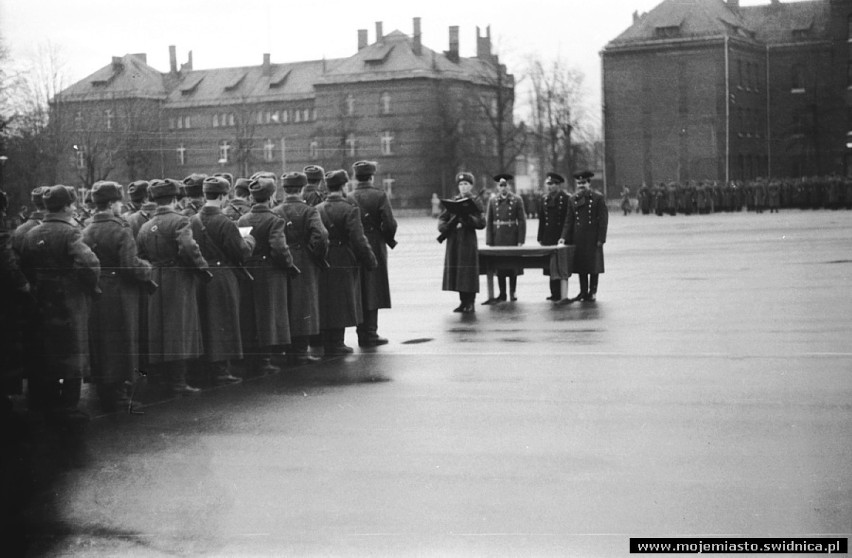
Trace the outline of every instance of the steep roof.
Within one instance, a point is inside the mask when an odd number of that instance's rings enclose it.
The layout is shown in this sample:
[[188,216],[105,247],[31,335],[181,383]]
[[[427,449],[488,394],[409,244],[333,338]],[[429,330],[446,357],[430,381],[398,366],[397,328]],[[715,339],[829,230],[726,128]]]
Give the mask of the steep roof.
[[678,27],[678,37],[690,38],[722,35],[738,29],[743,30],[747,34],[749,30],[744,21],[721,0],[665,0],[649,12],[643,15],[629,28],[609,43],[614,46],[625,43],[640,42],[671,37],[661,37],[658,28]]
[[68,101],[72,100],[76,101],[108,97],[113,98],[133,97],[138,98],[164,98],[167,93],[163,75],[146,63],[144,55],[134,54],[128,54],[122,57],[114,57],[113,62],[80,81],[68,87],[60,93],[62,99]]
[[264,66],[254,66],[197,70],[184,73],[174,89],[168,95],[168,105],[172,107],[210,105],[229,105],[244,99],[253,102],[260,102],[268,100],[294,100],[314,97],[314,83],[321,79],[323,72],[339,64],[342,60],[336,59],[279,64],[270,64],[268,74],[264,74]]
[[628,29],[608,43],[606,47],[619,47],[641,42],[669,40],[673,38],[695,38],[724,35],[733,36],[764,43],[807,41],[827,36],[830,16],[830,0],[815,0],[785,3],[777,1],[764,5],[732,8],[723,0],[664,0],[649,12],[638,17]]
[[741,16],[756,33],[758,40],[767,43],[790,43],[825,38],[830,34],[830,2],[826,0],[812,0],[801,2],[784,3],[778,2],[765,5],[744,7],[740,9]]
[[456,63],[443,53],[436,52],[422,45],[420,55],[415,53],[412,39],[402,32],[395,30],[378,41],[365,47],[354,55],[344,60],[319,79],[318,85],[328,84],[362,82],[423,77],[434,77],[450,78],[481,83],[487,75],[494,73],[494,66],[487,61],[479,58],[459,58]]

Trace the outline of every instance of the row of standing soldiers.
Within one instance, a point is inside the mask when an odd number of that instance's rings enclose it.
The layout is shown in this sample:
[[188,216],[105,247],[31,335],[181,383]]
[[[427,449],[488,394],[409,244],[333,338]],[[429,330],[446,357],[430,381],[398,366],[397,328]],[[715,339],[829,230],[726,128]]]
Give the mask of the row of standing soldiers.
[[[818,209],[852,209],[852,178],[836,176],[796,179],[759,179],[744,182],[732,181],[724,185],[715,182],[693,181],[683,184],[677,182],[661,183],[653,187],[644,185],[638,189],[638,207],[642,214],[673,215],[680,213],[686,214],[740,211],[744,209],[761,213],[765,210],[776,213],[781,208]],[[624,199],[629,199],[629,188],[625,187],[622,193],[623,202],[622,207],[628,214],[629,204],[625,208]]]
[[[4,267],[19,265],[26,282],[11,285],[21,296],[20,335],[9,335],[5,341],[19,349],[19,369],[27,379],[29,407],[66,416],[82,416],[77,408],[83,379],[93,379],[104,410],[131,409],[134,383],[149,370],[156,371],[175,395],[191,395],[199,390],[187,383],[187,363],[198,362],[216,385],[239,382],[230,363],[246,358],[249,374],[276,371],[272,357],[295,363],[311,363],[319,358],[311,349],[321,349],[326,356],[353,352],[344,342],[345,327],[357,326],[359,346],[372,347],[388,342],[377,334],[378,309],[391,307],[387,271],[387,246],[395,246],[396,225],[386,194],[372,185],[377,163],[361,160],[352,167],[357,183],[347,196],[344,189],[351,179],[345,169],[328,172],[314,165],[282,175],[283,196],[279,199],[278,180],[273,173],[256,173],[252,178],[235,180],[225,172],[210,176],[195,173],[182,180],[137,181],[128,186],[130,202],[125,204],[122,186],[114,182],[98,182],[91,188],[92,215],[83,221],[77,211],[75,189],[61,185],[35,189],[32,198],[37,210],[15,230],[4,250]],[[20,378],[5,376],[6,392],[20,390]],[[15,369],[14,362],[7,362],[3,372]]]

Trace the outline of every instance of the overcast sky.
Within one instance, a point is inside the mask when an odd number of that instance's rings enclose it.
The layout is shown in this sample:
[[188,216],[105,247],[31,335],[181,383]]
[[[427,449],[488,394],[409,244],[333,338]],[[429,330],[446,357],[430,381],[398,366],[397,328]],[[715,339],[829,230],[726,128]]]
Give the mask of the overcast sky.
[[[0,0],[0,32],[15,61],[26,62],[49,42],[60,51],[67,84],[74,83],[108,64],[113,56],[146,52],[148,63],[159,71],[169,71],[169,45],[176,45],[179,63],[185,62],[191,49],[195,69],[261,64],[264,53],[270,53],[273,63],[352,56],[357,50],[357,29],[369,29],[369,42],[375,41],[375,22],[382,21],[385,35],[395,30],[412,35],[412,17],[420,17],[424,45],[439,52],[448,49],[448,26],[459,25],[461,56],[475,56],[476,27],[491,26],[492,42],[511,72],[519,77],[530,54],[548,61],[559,57],[584,72],[592,112],[599,111],[600,87],[600,49],[631,25],[633,11],[647,12],[662,0],[471,0],[428,0],[415,3],[396,0],[298,0],[147,0],[136,2],[124,0]],[[764,4],[770,0],[742,0],[741,5]]]

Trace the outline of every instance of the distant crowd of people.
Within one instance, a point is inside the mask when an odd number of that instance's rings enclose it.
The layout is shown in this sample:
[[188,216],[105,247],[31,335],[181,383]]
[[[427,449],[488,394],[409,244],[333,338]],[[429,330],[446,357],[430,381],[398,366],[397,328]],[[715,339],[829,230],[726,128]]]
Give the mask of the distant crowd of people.
[[[726,184],[703,181],[691,181],[684,184],[676,182],[660,183],[655,186],[642,185],[637,192],[637,210],[644,214],[668,215],[741,211],[745,209],[756,213],[777,212],[782,208],[815,209],[852,209],[852,177],[835,176],[774,179],[768,180],[760,178],[749,181],[732,181]],[[633,210],[631,191],[626,185],[622,191],[621,209],[626,215]]]

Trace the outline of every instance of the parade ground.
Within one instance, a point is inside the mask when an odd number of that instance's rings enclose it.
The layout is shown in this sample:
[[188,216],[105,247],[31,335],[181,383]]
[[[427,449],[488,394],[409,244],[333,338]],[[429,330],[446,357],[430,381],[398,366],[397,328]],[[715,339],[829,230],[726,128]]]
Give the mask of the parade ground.
[[[354,329],[346,334],[356,352],[180,399],[157,397],[150,387],[140,389],[145,415],[99,415],[88,394],[84,404],[95,416],[85,427],[52,427],[29,419],[22,489],[24,527],[34,556],[488,556],[627,556],[630,537],[850,537],[852,520],[852,211],[783,211],[779,214],[727,213],[668,217],[611,214],[597,303],[551,304],[546,276],[532,269],[519,278],[516,302],[484,307],[485,278],[474,315],[453,314],[458,295],[440,291],[444,245],[436,243],[436,221],[427,217],[399,218],[398,246],[389,255],[393,308],[379,312],[379,333],[391,341],[379,348],[358,349]],[[528,221],[528,244],[535,245],[536,220]],[[576,277],[570,278],[569,295],[579,292]]]

